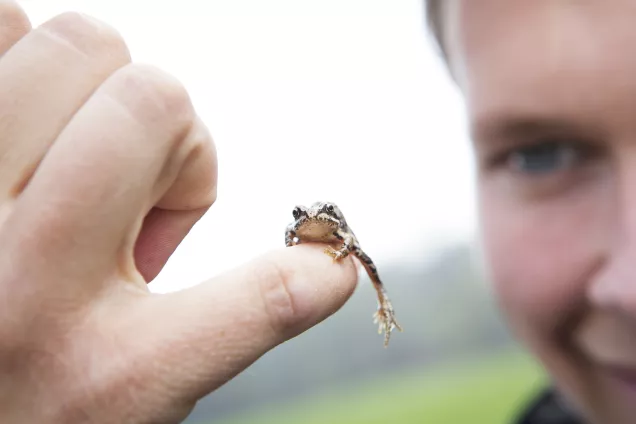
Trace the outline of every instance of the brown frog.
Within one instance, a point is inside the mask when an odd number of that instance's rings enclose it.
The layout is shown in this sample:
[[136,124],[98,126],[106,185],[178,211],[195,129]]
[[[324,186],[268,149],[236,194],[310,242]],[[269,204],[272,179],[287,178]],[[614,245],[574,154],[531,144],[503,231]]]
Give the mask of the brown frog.
[[[379,324],[379,334],[384,330],[385,334],[384,347],[388,346],[391,331],[395,328],[402,332],[401,326],[395,320],[393,308],[383,284],[380,279],[376,266],[371,259],[360,247],[358,240],[346,221],[340,209],[333,202],[316,202],[309,207],[297,206],[293,209],[294,221],[286,228],[285,241],[287,247],[304,242],[322,242],[330,245],[324,251],[337,261],[346,257],[350,254],[358,258],[369,276],[377,293],[378,301],[378,308],[374,315],[374,323]],[[333,248],[338,245],[338,249]]]

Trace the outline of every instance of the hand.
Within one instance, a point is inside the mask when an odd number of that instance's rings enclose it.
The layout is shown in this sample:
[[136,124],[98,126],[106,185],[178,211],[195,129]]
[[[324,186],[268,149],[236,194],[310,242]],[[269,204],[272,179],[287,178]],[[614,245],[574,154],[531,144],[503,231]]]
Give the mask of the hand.
[[149,293],[146,283],[154,278],[184,236],[216,199],[217,175],[216,153],[208,131],[194,111],[186,92],[175,79],[152,67],[131,64],[125,44],[114,30],[102,23],[78,14],[62,14],[33,30],[22,10],[13,2],[0,0],[0,301],[0,423],[176,423],[185,418],[199,399],[226,382],[271,348],[313,326],[340,308],[354,291],[357,275],[351,258],[335,265],[319,246],[305,245],[274,251],[239,268],[193,288],[165,295]]

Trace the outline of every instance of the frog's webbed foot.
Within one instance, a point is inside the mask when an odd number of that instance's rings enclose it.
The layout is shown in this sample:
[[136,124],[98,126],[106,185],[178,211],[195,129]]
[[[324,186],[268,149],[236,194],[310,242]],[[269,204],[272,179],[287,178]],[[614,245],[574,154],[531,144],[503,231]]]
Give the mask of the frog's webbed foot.
[[338,250],[337,250],[330,246],[326,247],[323,252],[335,259],[333,261],[337,261],[346,257],[350,254],[349,249],[348,249],[344,247]]
[[346,258],[351,252],[353,248],[354,239],[349,234],[343,233],[342,234],[339,230],[333,233],[333,234],[337,239],[342,241],[343,243],[338,250],[335,249],[331,246],[329,246],[323,251],[327,254],[332,257],[336,261]]
[[379,324],[378,333],[381,334],[383,330],[385,334],[384,346],[387,348],[391,333],[396,327],[401,332],[403,331],[401,326],[397,323],[392,305],[390,301],[386,295],[384,295],[381,300],[377,310],[374,314],[374,323]]

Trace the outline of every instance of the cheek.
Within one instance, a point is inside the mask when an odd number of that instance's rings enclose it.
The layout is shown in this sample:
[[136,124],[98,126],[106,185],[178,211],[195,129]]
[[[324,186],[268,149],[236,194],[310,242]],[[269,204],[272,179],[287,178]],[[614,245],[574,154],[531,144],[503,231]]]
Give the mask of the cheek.
[[483,188],[480,193],[480,215],[485,256],[498,300],[512,327],[527,343],[534,344],[541,341],[537,339],[553,335],[574,317],[585,301],[587,282],[598,263],[603,242],[598,236],[603,234],[604,221],[603,216],[595,205],[599,199],[592,196],[563,198],[556,200],[530,203]]

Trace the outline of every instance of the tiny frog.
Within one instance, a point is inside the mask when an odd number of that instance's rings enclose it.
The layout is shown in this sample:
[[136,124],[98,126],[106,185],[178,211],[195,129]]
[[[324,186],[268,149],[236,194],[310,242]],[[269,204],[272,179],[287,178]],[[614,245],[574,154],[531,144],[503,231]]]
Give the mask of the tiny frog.
[[[379,333],[385,332],[384,347],[388,346],[391,331],[395,328],[402,332],[401,326],[395,320],[393,308],[386,291],[381,281],[376,267],[370,257],[363,252],[355,235],[347,223],[341,211],[333,202],[316,202],[309,207],[297,206],[293,209],[294,221],[286,227],[285,242],[287,247],[296,245],[302,242],[320,242],[330,244],[324,251],[336,261],[344,258],[351,254],[358,258],[369,276],[377,293],[378,301],[378,308],[374,315],[374,323],[379,324]],[[337,251],[332,245],[338,246]]]

